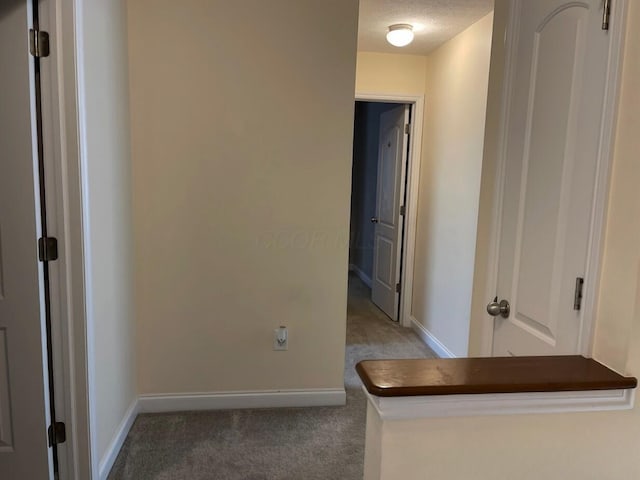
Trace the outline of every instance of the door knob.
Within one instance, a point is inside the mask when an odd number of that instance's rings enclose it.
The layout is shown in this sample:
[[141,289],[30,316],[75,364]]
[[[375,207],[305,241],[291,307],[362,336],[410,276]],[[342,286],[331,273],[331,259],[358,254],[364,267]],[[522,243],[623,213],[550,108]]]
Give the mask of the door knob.
[[378,223],[378,218],[374,217],[371,218],[371,223]]
[[494,301],[487,305],[487,313],[492,316],[496,317],[497,316],[501,316],[508,319],[510,312],[510,305],[508,301],[504,299],[499,302],[497,297],[495,297]]

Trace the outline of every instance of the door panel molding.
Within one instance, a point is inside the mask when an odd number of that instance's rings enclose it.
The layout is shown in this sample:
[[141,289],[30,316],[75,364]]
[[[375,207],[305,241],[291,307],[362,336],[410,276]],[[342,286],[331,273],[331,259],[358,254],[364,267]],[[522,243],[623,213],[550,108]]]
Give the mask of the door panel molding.
[[[589,5],[582,3],[571,3],[557,8],[543,20],[534,33],[533,50],[530,72],[524,153],[520,186],[520,200],[516,238],[514,274],[510,294],[511,302],[514,307],[514,323],[554,348],[558,337],[558,318],[554,313],[560,301],[560,288],[563,274],[562,265],[563,250],[567,233],[568,199],[574,165],[574,155],[563,155],[570,146],[578,120],[575,96],[561,96],[556,102],[566,102],[566,117],[539,118],[539,111],[534,107],[539,89],[559,78],[566,78],[567,88],[580,88],[584,51],[573,53],[569,56],[576,59],[572,64],[560,58],[551,59],[551,66],[541,54],[541,43],[546,41],[545,32],[553,35],[554,20],[574,8],[581,8],[586,15]],[[549,161],[549,155],[537,155],[532,146],[534,137],[545,136],[551,129],[557,139],[545,137],[545,145],[555,144],[558,154],[564,161],[557,165]],[[571,27],[575,29],[573,51],[580,46],[579,37],[585,35],[585,19],[584,15],[570,19],[571,23],[560,28],[565,33]],[[552,281],[536,290],[535,276],[545,270]],[[557,195],[549,199],[549,182],[557,185]],[[541,218],[538,212],[544,203],[548,203],[545,216]],[[549,222],[554,228],[548,228],[547,221],[551,215],[556,218]],[[546,72],[552,72],[552,79],[544,79]],[[564,76],[558,74],[560,68],[567,68]],[[547,182],[540,183],[540,176],[547,177]],[[557,203],[562,207],[556,212],[553,207]],[[548,321],[542,322],[545,317]]]
[[542,21],[537,28],[535,32],[540,33],[546,26],[546,25],[558,15],[565,10],[578,7],[579,8],[589,9],[590,5],[585,2],[570,2],[560,6],[553,11],[544,19]]
[[[394,252],[393,251],[393,242],[388,239],[384,237],[380,236],[377,240],[378,244],[375,249],[376,259],[376,265],[380,265],[380,257],[384,249],[384,254],[387,256],[392,256]],[[381,283],[391,291],[393,288],[392,284],[393,282],[392,275],[392,271],[382,272],[387,274],[381,277],[381,269],[376,267],[376,272],[375,279]],[[380,244],[385,243],[384,247]]]

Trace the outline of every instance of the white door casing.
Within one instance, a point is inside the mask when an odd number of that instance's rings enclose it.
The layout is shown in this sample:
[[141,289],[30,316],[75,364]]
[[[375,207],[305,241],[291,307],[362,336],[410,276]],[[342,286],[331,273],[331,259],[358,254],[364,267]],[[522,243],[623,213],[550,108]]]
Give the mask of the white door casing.
[[507,319],[497,317],[494,323],[493,355],[543,355],[580,353],[580,335],[584,318],[581,311],[574,310],[574,293],[577,277],[585,277],[593,215],[593,201],[601,139],[610,37],[602,28],[602,2],[598,0],[571,2],[559,0],[538,0],[534,2],[514,1],[511,29],[514,37],[509,105],[505,138],[505,164],[497,276],[497,297],[511,302],[511,312]]
[[415,257],[415,247],[417,223],[417,212],[421,157],[424,109],[424,95],[415,95],[363,92],[356,92],[356,101],[383,102],[409,105],[410,109],[410,128],[406,179],[404,229],[402,251],[401,290],[400,295],[399,322],[405,327],[412,327],[411,311],[413,288],[413,276]]
[[405,132],[405,125],[409,124],[410,107],[404,104],[380,115],[380,131],[378,155],[378,167],[376,201],[376,211],[374,235],[374,253],[372,277],[372,301],[394,321],[398,321],[399,293],[395,286],[400,283],[402,233],[402,225],[400,210],[403,201],[406,172],[406,164],[408,148],[408,136]]
[[39,204],[37,199],[34,97],[34,74],[28,48],[28,31],[31,15],[27,0],[7,0],[0,3],[0,63],[2,70],[0,77],[0,479],[44,479],[52,476],[47,436],[48,414],[46,380],[45,338],[42,305],[42,268],[38,261],[37,250]]

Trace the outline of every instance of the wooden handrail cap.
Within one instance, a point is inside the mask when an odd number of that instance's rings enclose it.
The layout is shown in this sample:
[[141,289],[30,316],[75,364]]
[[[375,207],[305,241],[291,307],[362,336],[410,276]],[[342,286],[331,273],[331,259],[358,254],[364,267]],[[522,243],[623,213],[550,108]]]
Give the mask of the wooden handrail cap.
[[356,364],[356,369],[366,388],[370,394],[382,397],[416,396],[423,395],[486,394],[506,393],[611,390],[637,388],[637,378],[623,376],[594,360],[581,356],[533,356],[531,357],[510,357],[431,359],[366,360]]

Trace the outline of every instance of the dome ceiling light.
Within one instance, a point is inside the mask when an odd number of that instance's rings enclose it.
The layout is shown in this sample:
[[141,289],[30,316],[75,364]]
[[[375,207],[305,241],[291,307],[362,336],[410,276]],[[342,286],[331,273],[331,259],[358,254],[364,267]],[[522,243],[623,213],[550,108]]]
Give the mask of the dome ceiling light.
[[388,27],[388,32],[386,36],[387,41],[392,45],[398,47],[403,47],[408,45],[412,42],[414,38],[414,34],[412,25],[408,24],[395,24]]

